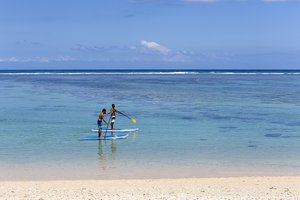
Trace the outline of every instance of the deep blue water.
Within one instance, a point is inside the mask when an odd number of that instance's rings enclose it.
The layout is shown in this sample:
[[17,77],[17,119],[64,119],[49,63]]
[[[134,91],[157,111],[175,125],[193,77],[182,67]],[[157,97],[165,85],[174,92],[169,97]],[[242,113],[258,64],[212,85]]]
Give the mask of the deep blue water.
[[[13,71],[0,71],[0,179],[67,179],[138,178],[227,176],[244,175],[300,175],[300,71],[286,70],[161,70],[54,70],[39,70]],[[80,137],[97,134],[91,132],[91,128],[97,128],[96,122],[100,109],[109,107],[114,102],[119,110],[138,120],[136,125],[125,117],[117,116],[116,128],[139,128],[138,133],[131,133],[127,139],[114,141],[81,141]]]

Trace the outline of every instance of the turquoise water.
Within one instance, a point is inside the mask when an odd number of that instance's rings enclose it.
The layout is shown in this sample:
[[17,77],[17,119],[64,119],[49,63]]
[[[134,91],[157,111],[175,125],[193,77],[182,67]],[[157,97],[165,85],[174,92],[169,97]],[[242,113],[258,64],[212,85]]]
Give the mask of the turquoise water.
[[[0,180],[47,179],[111,179],[134,178],[162,178],[261,175],[300,175],[300,72],[254,71],[224,71],[218,72],[195,71],[179,72],[165,71],[161,72],[155,71],[61,71],[55,72],[41,71],[17,72],[0,72]],[[106,141],[80,141],[81,137],[98,134],[89,130],[96,128],[97,115],[102,107],[109,109],[114,102],[119,110],[137,119],[136,125],[125,117],[117,116],[116,128],[138,128],[139,132],[131,133],[126,140]]]

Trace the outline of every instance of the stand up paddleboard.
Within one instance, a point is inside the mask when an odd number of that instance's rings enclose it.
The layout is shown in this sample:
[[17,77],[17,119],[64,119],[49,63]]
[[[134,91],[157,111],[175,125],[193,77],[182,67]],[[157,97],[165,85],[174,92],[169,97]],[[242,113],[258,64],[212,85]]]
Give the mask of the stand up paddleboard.
[[[109,129],[105,130],[107,129],[102,129],[102,133],[103,131],[105,134],[106,130],[108,132],[134,132],[140,130],[137,128],[133,128],[135,129],[115,129],[113,130]],[[94,132],[98,132],[98,130],[97,129],[93,129],[90,131]]]
[[103,136],[100,138],[97,136],[86,136],[80,139],[83,140],[113,140],[120,139],[124,139],[128,137],[128,134],[120,133],[119,134],[111,135]]

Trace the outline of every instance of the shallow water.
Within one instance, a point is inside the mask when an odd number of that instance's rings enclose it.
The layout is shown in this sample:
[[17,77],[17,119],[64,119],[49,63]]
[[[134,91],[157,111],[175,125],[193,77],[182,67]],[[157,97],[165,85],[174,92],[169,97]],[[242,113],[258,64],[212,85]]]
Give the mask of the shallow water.
[[[32,71],[0,72],[0,180],[41,179],[100,179],[131,178],[161,178],[254,175],[300,175],[300,73],[291,71],[247,71],[223,71],[219,72],[195,71],[190,72],[150,71],[60,71],[56,72]],[[128,128],[139,127],[139,132],[131,133],[127,139],[114,141],[80,141],[81,137],[98,134],[89,130],[96,128],[97,115],[102,107],[110,108],[111,103],[115,103],[119,110],[137,119],[137,125],[124,117],[117,116],[116,128]]]

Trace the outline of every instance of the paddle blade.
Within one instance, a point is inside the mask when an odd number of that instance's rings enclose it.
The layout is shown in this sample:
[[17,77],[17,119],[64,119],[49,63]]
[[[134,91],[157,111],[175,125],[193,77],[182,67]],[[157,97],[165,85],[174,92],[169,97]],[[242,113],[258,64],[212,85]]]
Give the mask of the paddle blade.
[[136,119],[131,119],[132,123],[136,123]]

